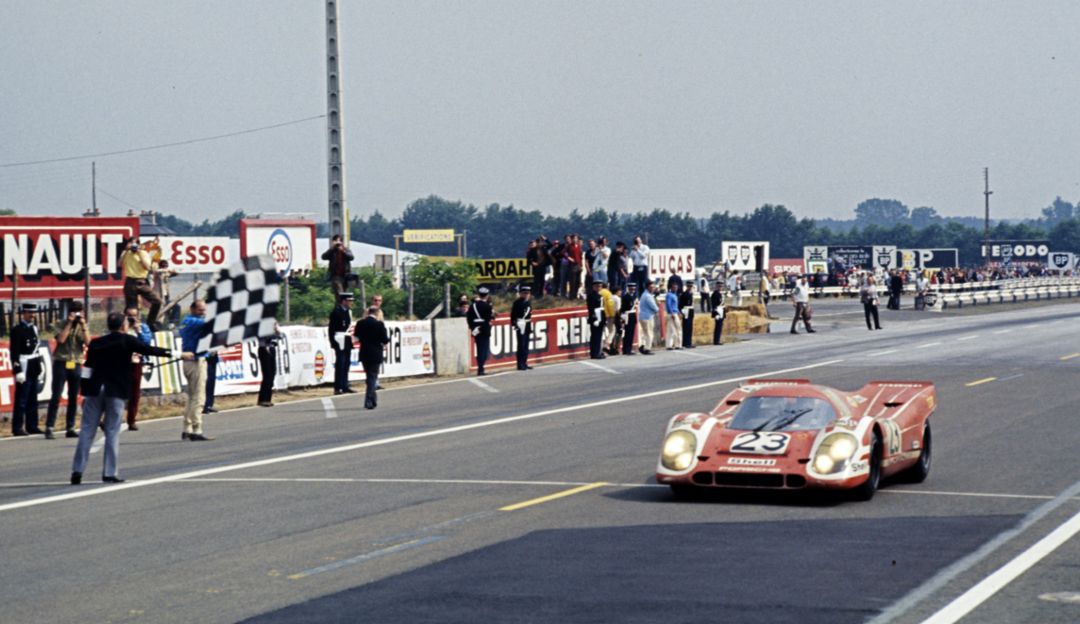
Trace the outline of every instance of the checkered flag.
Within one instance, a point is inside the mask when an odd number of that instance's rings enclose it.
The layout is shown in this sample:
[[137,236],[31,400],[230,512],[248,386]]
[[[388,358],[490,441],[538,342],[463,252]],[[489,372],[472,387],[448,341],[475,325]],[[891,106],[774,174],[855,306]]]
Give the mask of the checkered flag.
[[281,297],[281,276],[277,273],[273,259],[266,254],[247,258],[220,271],[206,298],[207,311],[204,332],[198,343],[197,352],[206,352],[215,347],[222,347],[237,344],[248,338],[273,335],[278,304]]

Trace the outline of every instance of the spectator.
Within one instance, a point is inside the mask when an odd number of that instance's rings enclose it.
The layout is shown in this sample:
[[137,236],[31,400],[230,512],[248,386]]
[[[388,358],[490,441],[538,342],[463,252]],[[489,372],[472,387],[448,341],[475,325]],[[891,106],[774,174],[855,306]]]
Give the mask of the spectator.
[[738,271],[732,271],[727,280],[727,285],[728,293],[732,300],[733,305],[739,308],[742,304],[741,285],[742,287],[741,277],[738,273]]
[[616,305],[616,299],[606,283],[601,283],[600,293],[604,316],[602,346],[602,350],[610,352],[615,333],[615,316],[617,312]]
[[638,300],[636,290],[636,283],[632,280],[627,283],[625,291],[621,298],[620,307],[620,317],[623,330],[622,355],[634,355],[634,344],[637,327],[638,309]]
[[586,300],[590,330],[590,359],[603,359],[607,356],[602,352],[604,328],[605,324],[603,298],[600,291],[607,286],[604,282],[598,279],[594,279]]
[[[132,354],[131,361],[129,368],[131,377],[130,391],[127,407],[127,423],[129,431],[138,431],[137,419],[141,395],[141,387],[144,369],[143,362],[143,356],[138,352]],[[128,306],[124,313],[126,317],[126,333],[133,336],[146,346],[150,346],[154,340],[148,324],[139,319],[139,308],[132,306]]]
[[471,333],[474,338],[476,357],[479,377],[485,375],[485,365],[490,353],[490,338],[493,324],[497,316],[494,312],[490,300],[490,290],[485,286],[480,286],[466,317]]
[[566,253],[564,255],[566,259],[569,273],[568,280],[568,286],[566,297],[571,299],[580,297],[582,270],[583,254],[581,244],[582,240],[580,236],[575,234],[570,236],[571,242],[567,247]]
[[12,412],[12,436],[24,436],[44,433],[39,427],[38,399],[39,387],[44,371],[41,360],[39,333],[34,321],[37,310],[37,303],[22,303],[20,307],[20,322],[12,328],[9,344],[9,360],[15,379],[15,400]]
[[677,292],[681,292],[684,286],[684,282],[680,274],[673,273],[668,277],[667,284],[667,291],[670,292],[674,291]]
[[610,259],[611,251],[607,246],[607,239],[602,236],[597,239],[597,246],[594,255],[592,273],[594,281],[597,280],[604,282],[608,282],[608,264]]
[[191,304],[190,312],[181,322],[179,331],[184,355],[183,372],[187,382],[187,398],[184,415],[183,431],[180,439],[194,441],[209,441],[214,439],[205,435],[203,431],[202,415],[198,407],[204,404],[204,398],[207,369],[207,353],[198,350],[198,345],[205,324],[206,302],[198,298]]
[[584,253],[583,265],[585,272],[585,288],[586,294],[592,290],[593,276],[593,267],[596,261],[597,249],[597,241],[591,238],[588,242],[586,251]]
[[724,295],[722,290],[723,284],[719,279],[714,284],[714,289],[710,297],[710,304],[714,321],[713,345],[721,345],[724,319]]
[[608,269],[608,274],[610,285],[613,290],[617,289],[621,291],[625,285],[629,275],[626,268],[626,259],[627,253],[625,244],[621,241],[616,243],[614,249],[609,256]]
[[273,386],[277,372],[277,361],[278,349],[282,339],[279,325],[275,321],[273,334],[258,339],[258,358],[262,377],[258,397],[258,406],[263,407],[272,407]]
[[352,328],[353,322],[351,311],[354,296],[346,290],[337,296],[338,304],[332,311],[329,319],[328,332],[335,357],[334,382],[334,395],[356,393],[349,385],[348,375],[351,362],[352,346]]
[[466,295],[462,295],[459,299],[457,307],[453,310],[452,315],[454,317],[465,317],[467,314],[470,306],[469,299]]
[[654,325],[659,313],[659,307],[655,298],[655,291],[656,287],[654,283],[648,282],[644,293],[642,293],[638,303],[638,327],[640,335],[639,346],[639,352],[646,355],[651,355],[654,342]]
[[890,296],[888,304],[888,309],[899,310],[901,303],[901,297],[903,289],[903,279],[899,271],[895,270],[890,270],[889,287]]
[[354,255],[345,244],[341,235],[335,234],[331,239],[329,248],[322,254],[321,259],[329,262],[328,272],[333,292],[335,296],[346,290],[351,272],[351,263],[354,259]]
[[[860,300],[864,308],[864,313],[868,330],[881,329],[879,318],[878,303],[878,294],[873,276],[868,276],[865,282],[860,289]],[[871,316],[873,320],[873,326],[871,326]]]
[[552,268],[552,288],[553,292],[556,296],[560,296],[563,277],[562,272],[562,264],[564,257],[564,248],[563,243],[556,239],[550,246],[548,250],[548,260],[549,264]]
[[666,346],[668,350],[677,350],[682,348],[682,317],[679,307],[679,286],[675,285],[675,289],[668,291],[665,297],[665,312],[667,316],[667,320],[666,327],[667,331],[666,340]]
[[679,305],[682,316],[682,323],[681,327],[682,337],[682,347],[690,349],[695,348],[693,344],[694,331],[693,326],[695,312],[694,309],[694,302],[693,283],[689,283],[679,297]]
[[792,293],[792,300],[795,311],[791,326],[790,333],[794,334],[798,333],[796,327],[800,319],[802,320],[806,329],[807,333],[814,333],[817,331],[812,329],[810,321],[811,314],[809,304],[809,289],[802,277],[797,279],[795,287]]
[[219,412],[214,406],[216,392],[216,381],[218,373],[217,369],[219,361],[219,357],[217,352],[211,352],[207,355],[206,362],[207,368],[203,408],[201,413],[205,415]]
[[646,293],[645,284],[649,281],[648,274],[649,252],[650,250],[648,245],[644,244],[640,236],[636,236],[633,241],[633,246],[629,253],[632,265],[633,275],[633,279],[636,283],[638,292],[642,295]]
[[513,302],[510,318],[510,324],[516,340],[516,348],[517,370],[521,371],[533,369],[527,362],[529,348],[531,340],[532,324],[531,320],[532,310],[530,299],[532,290],[527,286],[521,286],[519,290],[519,298]]
[[709,288],[709,282],[704,269],[697,269],[697,285],[699,296],[700,311],[707,314],[710,310],[710,297],[708,296]]
[[915,281],[916,296],[915,297],[915,309],[920,310],[925,310],[926,302],[925,298],[929,290],[929,282],[924,273],[921,271]]
[[[166,306],[170,303],[171,299],[170,282],[171,278],[177,275],[177,271],[170,268],[168,261],[163,259],[158,262],[154,272],[154,291]],[[174,323],[179,320],[179,307],[174,305],[170,307],[166,315],[170,322]]]
[[54,431],[59,405],[65,386],[67,387],[66,426],[66,438],[76,438],[75,419],[78,406],[79,384],[85,347],[90,341],[89,333],[83,313],[83,303],[77,300],[72,302],[66,321],[56,338],[56,349],[53,355],[51,395],[47,412],[45,434],[45,439],[55,439]]
[[139,298],[141,297],[150,304],[147,321],[152,331],[156,331],[158,316],[162,303],[161,299],[151,286],[149,280],[150,272],[153,267],[151,259],[148,253],[139,247],[138,237],[131,237],[127,242],[126,247],[120,258],[120,262],[125,279],[123,288],[126,308],[139,307]]
[[360,345],[360,360],[364,368],[366,381],[365,404],[365,409],[376,409],[377,403],[378,375],[383,362],[384,354],[384,346],[391,341],[383,322],[378,319],[376,307],[372,306],[367,309],[366,317],[356,324],[355,335]]
[[537,299],[542,297],[544,289],[548,262],[548,258],[545,247],[546,239],[543,235],[530,243],[526,258],[532,270],[532,291]]
[[169,351],[144,344],[135,337],[125,334],[125,315],[115,311],[106,318],[109,333],[90,342],[84,370],[87,378],[81,381],[81,390],[84,397],[83,420],[72,464],[71,485],[79,485],[88,462],[90,450],[97,432],[98,424],[104,415],[105,444],[102,481],[108,483],[120,483],[125,481],[118,476],[119,433],[124,399],[131,397],[130,374],[132,355],[136,353],[166,357],[171,355]]
[[381,322],[385,322],[383,310],[382,308],[383,304],[383,296],[380,294],[374,294],[372,298],[372,303],[371,305],[377,309],[376,318]]

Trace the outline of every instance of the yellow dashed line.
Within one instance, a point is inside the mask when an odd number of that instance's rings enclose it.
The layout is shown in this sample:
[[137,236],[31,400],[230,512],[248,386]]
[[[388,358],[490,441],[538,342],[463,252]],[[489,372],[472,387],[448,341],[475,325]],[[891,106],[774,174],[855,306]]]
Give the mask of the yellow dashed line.
[[1080,357],[1080,353],[1072,353],[1072,354],[1061,357],[1060,360],[1065,361],[1075,358]]
[[608,482],[598,482],[584,485],[545,496],[506,506],[499,508],[499,511],[513,511],[547,502],[576,494],[608,485]]
[[993,381],[997,379],[996,377],[989,377],[977,380],[964,384],[968,387],[976,386],[987,383]]

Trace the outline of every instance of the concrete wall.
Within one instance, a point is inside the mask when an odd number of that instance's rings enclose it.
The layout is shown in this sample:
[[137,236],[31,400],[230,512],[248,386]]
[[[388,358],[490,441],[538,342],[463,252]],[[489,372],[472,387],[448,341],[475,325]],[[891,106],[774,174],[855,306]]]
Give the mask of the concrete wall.
[[437,318],[432,320],[432,331],[434,347],[435,373],[440,376],[466,374],[469,369],[471,350],[471,339],[465,318]]

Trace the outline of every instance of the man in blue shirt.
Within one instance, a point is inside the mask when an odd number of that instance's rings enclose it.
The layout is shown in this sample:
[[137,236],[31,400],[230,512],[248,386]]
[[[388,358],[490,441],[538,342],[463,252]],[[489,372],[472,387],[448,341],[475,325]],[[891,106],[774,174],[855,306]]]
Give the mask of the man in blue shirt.
[[666,330],[666,345],[668,350],[677,349],[682,349],[682,316],[679,307],[679,298],[680,284],[669,282],[669,289],[665,297]]
[[187,382],[183,430],[181,439],[195,441],[208,441],[214,439],[203,434],[201,408],[205,399],[205,383],[207,372],[207,352],[198,352],[198,343],[205,325],[206,303],[200,299],[193,302],[190,308],[190,313],[182,320],[179,328],[182,344],[182,351],[186,354],[191,354],[191,359],[185,358],[183,362],[183,372]]
[[642,354],[652,355],[651,347],[654,343],[654,327],[655,319],[659,312],[659,307],[655,298],[655,283],[647,282],[645,291],[641,295],[638,306],[638,321],[640,337],[639,350]]

